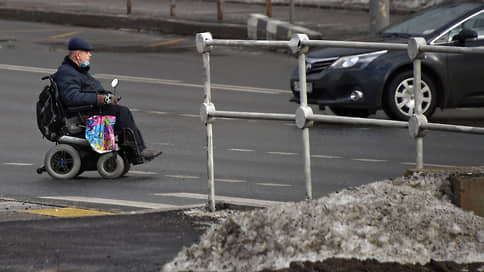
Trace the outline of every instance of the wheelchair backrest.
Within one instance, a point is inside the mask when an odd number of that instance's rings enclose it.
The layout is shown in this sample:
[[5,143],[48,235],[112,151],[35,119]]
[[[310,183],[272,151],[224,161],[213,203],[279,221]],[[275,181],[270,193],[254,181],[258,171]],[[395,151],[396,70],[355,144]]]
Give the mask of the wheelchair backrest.
[[82,127],[83,123],[80,117],[74,115],[74,116],[69,117],[67,113],[67,108],[62,103],[57,85],[52,75],[41,78],[44,80],[49,79],[49,85],[46,85],[41,92],[36,107],[37,123],[39,129],[44,137],[51,141],[56,142],[61,136],[78,134],[83,132]]

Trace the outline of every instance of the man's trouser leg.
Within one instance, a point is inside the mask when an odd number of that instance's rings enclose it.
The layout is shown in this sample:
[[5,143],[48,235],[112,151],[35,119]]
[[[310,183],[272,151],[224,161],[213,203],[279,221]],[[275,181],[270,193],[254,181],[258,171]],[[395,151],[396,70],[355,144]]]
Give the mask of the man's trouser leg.
[[131,112],[128,107],[120,105],[104,105],[102,111],[104,115],[112,115],[116,116],[116,122],[115,126],[122,129],[124,128],[128,128],[132,130],[135,138],[137,142],[137,147],[139,152],[143,151],[146,147],[143,139],[141,133],[135,123],[134,118]]

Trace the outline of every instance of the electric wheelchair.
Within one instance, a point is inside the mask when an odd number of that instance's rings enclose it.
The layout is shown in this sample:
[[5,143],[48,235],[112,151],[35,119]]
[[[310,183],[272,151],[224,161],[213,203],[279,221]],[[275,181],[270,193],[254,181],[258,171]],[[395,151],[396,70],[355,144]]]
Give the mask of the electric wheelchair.
[[[53,147],[49,149],[44,158],[44,165],[36,170],[39,175],[46,171],[50,176],[56,179],[72,179],[86,171],[97,170],[102,177],[108,179],[118,178],[126,174],[132,165],[144,163],[144,159],[139,154],[133,131],[129,129],[118,129],[114,126],[116,145],[115,150],[101,154],[92,149],[89,141],[85,138],[86,122],[88,118],[94,115],[102,115],[102,107],[92,105],[69,107],[63,105],[56,82],[52,76],[44,76],[42,80],[49,79],[49,85],[45,86],[39,97],[37,104],[37,120],[39,129],[45,138],[56,143]],[[111,87],[116,88],[119,80],[114,79]]]

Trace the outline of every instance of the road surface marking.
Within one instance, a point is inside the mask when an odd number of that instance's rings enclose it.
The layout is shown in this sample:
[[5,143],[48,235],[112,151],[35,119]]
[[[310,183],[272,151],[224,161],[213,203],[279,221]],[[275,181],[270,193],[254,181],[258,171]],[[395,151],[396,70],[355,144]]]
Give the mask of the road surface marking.
[[168,46],[168,48],[172,48],[176,49],[183,48],[196,48],[196,46],[194,45],[176,45],[174,46]]
[[[424,167],[428,167],[427,166],[431,167],[444,168],[449,168],[456,167],[458,166],[452,165],[435,164],[429,163],[425,163],[424,161]],[[406,165],[412,166],[416,166],[416,163],[414,162],[401,162],[401,164]]]
[[74,31],[72,32],[67,33],[51,36],[47,37],[48,40],[52,40],[65,37],[72,36],[76,35],[83,32],[84,31]]
[[4,64],[0,64],[0,69],[7,70],[15,71],[30,72],[48,74],[52,74],[56,72],[58,70],[54,69],[42,68],[36,67],[24,66],[10,65]]
[[232,90],[236,91],[237,90],[245,92],[264,93],[271,94],[278,93],[282,93],[286,94],[291,93],[291,91],[283,89],[262,88],[258,87],[242,86],[223,84],[218,84],[214,83],[213,85],[212,83],[212,88],[219,89],[228,90]]
[[164,85],[165,84],[169,85],[170,84],[180,83],[183,81],[177,80],[162,79],[152,78],[143,77],[131,76],[124,75],[110,74],[104,74],[100,73],[98,74],[94,74],[95,77],[103,78],[104,79],[109,79],[118,78],[119,80],[140,83],[147,83]]
[[[159,79],[155,78],[141,77],[121,75],[111,74],[98,74],[92,75],[97,78],[108,79],[110,80],[114,78],[117,78],[123,81],[142,83],[146,83],[163,85],[176,86],[197,88],[201,88],[205,87],[201,84],[197,84],[189,83],[178,80]],[[262,88],[247,86],[232,85],[222,84],[212,84],[212,89],[216,89],[228,91],[234,91],[250,93],[271,94],[286,94],[290,93],[290,91],[282,89]],[[5,70],[28,72],[47,74],[52,74],[56,72],[56,69],[37,67],[0,64],[0,69]]]
[[297,153],[287,152],[267,152],[267,154],[275,155],[288,156],[293,156],[298,155]]
[[62,28],[46,28],[44,29],[27,29],[29,30],[23,29],[3,30],[0,30],[0,33],[7,33],[11,32],[16,33],[28,33],[45,32],[56,32],[66,30]]
[[354,158],[350,160],[356,161],[367,162],[387,162],[387,160],[374,159],[360,158]]
[[3,165],[18,166],[31,166],[34,164],[32,163],[13,162],[6,162],[2,164],[5,164]]
[[161,115],[165,115],[169,113],[165,112],[151,110],[149,111],[145,111],[146,113],[150,114]]
[[51,216],[58,217],[73,217],[90,216],[109,215],[113,215],[114,213],[95,210],[91,210],[67,207],[67,208],[42,209],[34,210],[29,210],[19,211],[21,212],[35,214]]
[[175,146],[175,144],[163,142],[164,143],[153,143],[156,144],[164,146]]
[[60,200],[69,201],[89,203],[102,204],[120,206],[134,207],[138,208],[155,209],[168,209],[181,207],[179,206],[171,205],[159,203],[147,202],[132,201],[112,199],[101,198],[91,197],[67,196],[47,196],[39,198],[46,199]]
[[[117,78],[124,81],[128,81],[140,83],[147,83],[165,85],[187,87],[199,88],[203,88],[205,86],[201,84],[196,84],[184,82],[179,80],[172,80],[143,77],[130,76],[113,74],[94,74],[94,77],[102,78],[107,79]],[[287,94],[291,92],[283,89],[257,88],[259,87],[243,86],[236,85],[220,84],[212,83],[211,87],[214,89],[233,91],[252,93],[271,94]],[[0,64],[0,70],[2,67]]]
[[311,157],[316,158],[331,159],[340,159],[343,157],[339,156],[323,155],[311,155]]
[[244,180],[230,179],[215,179],[216,182],[220,182],[235,183],[243,183],[248,182]]
[[292,187],[292,185],[286,184],[269,183],[255,183],[258,185],[262,186],[277,187]]
[[147,45],[146,47],[152,48],[160,46],[172,44],[180,42],[186,40],[183,38],[178,39],[172,40],[160,42]]
[[147,175],[154,175],[158,174],[157,172],[141,171],[135,170],[131,170],[127,172],[131,174]]
[[200,179],[200,177],[196,176],[180,175],[164,175],[167,177],[179,179]]
[[179,114],[179,116],[193,118],[200,118],[200,115],[192,114]]
[[[250,199],[246,198],[232,197],[222,196],[216,195],[215,198],[216,201],[221,201],[234,204],[243,205],[257,206],[268,207],[283,204],[287,202],[272,201],[266,200]],[[184,198],[188,198],[206,200],[208,199],[208,195],[204,194],[189,193],[185,193],[181,192],[182,193],[155,193],[154,196],[166,196]]]
[[248,149],[241,149],[235,148],[231,148],[227,150],[230,150],[228,151],[243,152],[253,152],[256,150]]

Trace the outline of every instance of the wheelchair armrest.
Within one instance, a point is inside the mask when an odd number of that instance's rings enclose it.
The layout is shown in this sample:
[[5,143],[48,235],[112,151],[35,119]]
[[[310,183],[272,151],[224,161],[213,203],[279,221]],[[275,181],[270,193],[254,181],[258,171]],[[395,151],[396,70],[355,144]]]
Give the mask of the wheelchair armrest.
[[92,110],[96,107],[93,105],[83,105],[81,106],[77,106],[67,107],[67,111],[71,113],[74,112],[80,112]]

